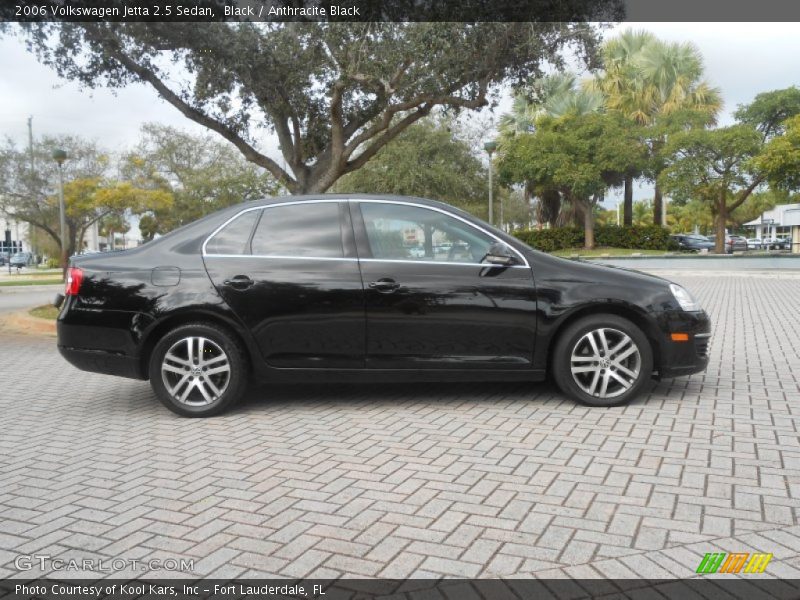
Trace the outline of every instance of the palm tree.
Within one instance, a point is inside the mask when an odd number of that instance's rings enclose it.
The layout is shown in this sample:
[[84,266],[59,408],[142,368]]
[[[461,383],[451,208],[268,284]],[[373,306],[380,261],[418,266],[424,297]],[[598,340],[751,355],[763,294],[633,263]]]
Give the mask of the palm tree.
[[[636,31],[628,29],[617,37],[607,41],[602,48],[602,53],[605,69],[601,75],[590,82],[591,87],[605,94],[607,110],[619,112],[639,124],[644,125],[649,121],[648,107],[643,94],[644,80],[640,75],[638,58],[644,48],[655,43],[657,39],[652,33],[642,30]],[[633,217],[633,184],[635,177],[641,174],[635,169],[631,169],[624,176],[623,224],[631,226]]]
[[[608,109],[618,111],[639,124],[652,127],[663,118],[688,109],[708,124],[713,124],[722,104],[720,91],[702,80],[703,68],[701,53],[693,44],[661,41],[648,32],[627,30],[617,38],[608,41],[603,48],[606,71],[591,84],[605,94]],[[662,169],[656,160],[654,178],[656,182],[653,206],[654,222],[662,225],[662,193],[656,179]],[[632,184],[636,173],[629,173],[625,179],[625,224],[630,224],[632,216]],[[657,157],[666,140],[666,134],[655,131],[651,143],[651,156]]]
[[[604,110],[604,97],[601,91],[581,84],[574,73],[556,73],[541,78],[531,83],[525,92],[518,92],[514,98],[511,112],[501,115],[499,126],[499,151],[503,152],[503,146],[517,135],[530,132],[545,120],[560,119],[570,116],[580,116]],[[532,196],[537,198],[534,209],[537,220],[555,226],[580,219],[579,210],[563,200],[558,191],[547,188],[536,187],[530,182],[524,182],[524,197],[527,203]]]

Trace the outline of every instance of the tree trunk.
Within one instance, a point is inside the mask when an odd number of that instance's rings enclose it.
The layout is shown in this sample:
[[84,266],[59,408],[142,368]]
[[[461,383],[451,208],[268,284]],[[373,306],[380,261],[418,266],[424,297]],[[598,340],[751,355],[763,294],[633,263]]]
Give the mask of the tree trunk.
[[717,203],[717,210],[715,226],[715,253],[720,254],[725,254],[725,238],[727,215],[727,209],[725,199],[725,192],[723,191]]
[[654,193],[653,216],[653,224],[658,225],[664,226],[664,223],[662,221],[662,211],[663,195],[659,185],[656,180]]
[[592,209],[592,204],[588,201],[584,201],[580,203],[584,213],[584,224],[585,248],[588,250],[592,250],[595,244],[594,239],[594,217]]
[[623,226],[632,226],[633,214],[633,175],[626,175],[624,182],[624,192],[623,215]]

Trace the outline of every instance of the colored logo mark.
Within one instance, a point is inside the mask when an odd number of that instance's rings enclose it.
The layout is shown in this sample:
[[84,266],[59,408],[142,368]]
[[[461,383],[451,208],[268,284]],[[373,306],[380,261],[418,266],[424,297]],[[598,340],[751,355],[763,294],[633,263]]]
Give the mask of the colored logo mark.
[[706,553],[696,570],[697,573],[704,574],[724,573],[735,574],[742,572],[747,573],[763,573],[774,555],[771,553]]

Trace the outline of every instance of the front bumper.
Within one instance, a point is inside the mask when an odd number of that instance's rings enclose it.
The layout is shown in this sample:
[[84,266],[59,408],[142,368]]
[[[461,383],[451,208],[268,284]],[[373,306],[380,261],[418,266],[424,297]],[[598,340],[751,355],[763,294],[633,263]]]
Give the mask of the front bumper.
[[[684,311],[669,311],[662,314],[660,322],[662,334],[659,346],[658,369],[658,377],[673,377],[682,376],[704,371],[708,366],[711,342],[711,323],[710,319],[705,311],[688,312]],[[672,334],[686,334],[688,338],[685,342],[672,340]]]

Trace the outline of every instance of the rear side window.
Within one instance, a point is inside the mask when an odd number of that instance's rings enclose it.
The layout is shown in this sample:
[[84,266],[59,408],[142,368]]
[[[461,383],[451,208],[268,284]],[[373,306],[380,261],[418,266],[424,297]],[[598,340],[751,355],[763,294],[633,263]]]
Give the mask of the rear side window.
[[251,210],[240,215],[215,234],[206,244],[206,254],[212,254],[241,255],[246,253],[246,247],[257,218],[260,211]]
[[252,251],[253,255],[272,256],[290,256],[340,258],[344,256],[342,241],[338,202],[322,202],[320,203],[303,203],[265,208],[252,240]]

